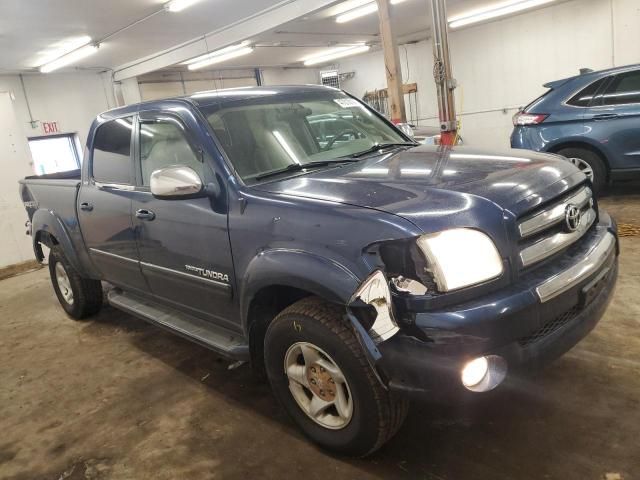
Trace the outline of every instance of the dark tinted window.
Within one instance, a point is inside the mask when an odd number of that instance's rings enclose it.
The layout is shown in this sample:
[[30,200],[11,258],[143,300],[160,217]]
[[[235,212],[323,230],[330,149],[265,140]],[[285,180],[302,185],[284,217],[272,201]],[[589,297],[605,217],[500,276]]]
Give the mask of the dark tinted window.
[[200,156],[193,151],[184,134],[182,125],[178,122],[171,119],[140,124],[140,153],[143,185],[149,186],[150,176],[153,171],[175,165],[182,165],[190,167],[203,177],[203,164],[200,160]]
[[131,145],[131,136],[133,125],[132,117],[129,117],[107,122],[98,128],[94,140],[92,167],[92,173],[95,180],[99,182],[108,183],[131,184],[131,163],[130,159]]
[[600,88],[609,77],[605,77],[592,83],[583,89],[566,102],[567,104],[580,107],[587,107],[593,99],[595,95]]
[[640,103],[640,70],[621,74],[616,76],[603,96],[603,101],[604,105],[616,105],[636,103]]

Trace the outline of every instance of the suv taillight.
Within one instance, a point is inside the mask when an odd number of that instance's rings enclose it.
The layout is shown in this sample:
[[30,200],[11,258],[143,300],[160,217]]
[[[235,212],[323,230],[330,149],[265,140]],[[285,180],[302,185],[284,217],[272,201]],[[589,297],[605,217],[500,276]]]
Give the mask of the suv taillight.
[[512,120],[514,126],[531,125],[536,125],[541,123],[550,115],[546,114],[532,114],[521,112],[519,112],[514,115]]

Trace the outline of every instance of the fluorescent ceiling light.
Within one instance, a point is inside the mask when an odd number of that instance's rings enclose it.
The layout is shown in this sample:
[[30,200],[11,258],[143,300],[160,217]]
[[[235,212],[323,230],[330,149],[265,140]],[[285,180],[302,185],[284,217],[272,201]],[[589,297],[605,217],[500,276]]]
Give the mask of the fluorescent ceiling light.
[[214,57],[238,50],[249,45],[250,41],[244,41],[239,44],[233,45],[196,57],[181,63],[187,65],[200,62],[208,59]]
[[217,52],[212,52],[217,54],[200,61],[193,63],[188,64],[188,70],[195,70],[203,68],[214,64],[221,63],[225,61],[251,53],[255,49],[252,47],[242,47],[226,53],[220,54]]
[[[367,15],[372,13],[377,12],[378,8],[377,2],[373,1],[357,8],[355,8],[337,16],[335,21],[338,23],[344,23]],[[391,0],[390,4],[396,4],[401,3],[406,0]]]
[[370,49],[370,45],[354,45],[356,46],[339,47],[327,50],[321,53],[303,59],[305,66],[309,66],[329,62],[329,61],[357,54],[366,52]]
[[201,0],[173,0],[165,4],[165,9],[170,12],[179,12],[200,1]]
[[39,67],[48,63],[81,47],[90,43],[92,38],[88,36],[80,36],[78,37],[73,37],[67,38],[53,44],[49,47],[39,52],[38,53],[38,59],[34,62],[34,66]]
[[99,47],[95,44],[90,44],[81,47],[46,64],[40,67],[40,72],[45,73],[51,72],[58,69],[76,62],[96,52]]
[[448,20],[450,28],[456,28],[515,13],[550,3],[556,0],[511,0],[505,2],[495,3],[484,8],[478,9],[449,18]]

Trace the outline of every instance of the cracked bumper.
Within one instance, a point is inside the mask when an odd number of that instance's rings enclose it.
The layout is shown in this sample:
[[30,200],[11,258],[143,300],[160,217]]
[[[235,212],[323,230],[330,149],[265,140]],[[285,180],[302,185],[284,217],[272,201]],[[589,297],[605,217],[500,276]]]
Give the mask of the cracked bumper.
[[605,214],[581,254],[567,259],[560,266],[554,264],[555,272],[543,271],[536,277],[472,302],[443,311],[415,312],[414,335],[402,330],[397,335],[377,345],[380,355],[376,365],[390,389],[413,393],[466,392],[460,381],[460,371],[469,360],[484,355],[499,355],[506,360],[510,371],[522,369],[538,369],[565,353],[589,333],[601,318],[612,297],[617,278],[618,264],[615,225]]

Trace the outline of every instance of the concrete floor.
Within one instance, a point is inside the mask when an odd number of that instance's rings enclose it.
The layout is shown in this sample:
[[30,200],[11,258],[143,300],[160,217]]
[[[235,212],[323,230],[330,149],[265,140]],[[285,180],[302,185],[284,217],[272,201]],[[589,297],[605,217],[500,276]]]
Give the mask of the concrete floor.
[[[0,479],[286,478],[325,479],[405,478],[419,479],[600,479],[615,472],[625,479],[640,478],[640,300],[640,237],[622,238],[621,272],[614,301],[596,330],[573,350],[535,378],[516,379],[502,389],[479,397],[471,403],[442,406],[413,404],[408,420],[395,438],[378,453],[365,461],[331,457],[305,440],[277,406],[266,385],[255,381],[246,366],[229,372],[227,364],[208,351],[108,307],[92,321],[74,322],[65,316],[52,291],[46,269],[0,281]],[[627,186],[602,202],[619,222],[640,223],[640,188]]]

